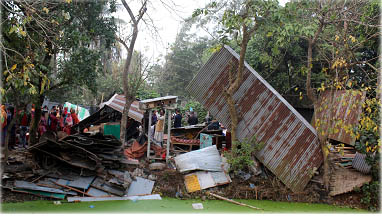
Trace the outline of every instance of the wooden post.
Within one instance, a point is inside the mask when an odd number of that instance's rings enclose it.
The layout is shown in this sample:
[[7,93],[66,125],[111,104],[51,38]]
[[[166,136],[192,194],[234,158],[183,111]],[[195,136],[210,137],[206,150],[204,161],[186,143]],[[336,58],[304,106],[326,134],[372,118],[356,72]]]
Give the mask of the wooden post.
[[[150,153],[151,137],[151,132],[152,116],[152,111],[153,110],[149,109],[149,122],[148,126],[149,124],[148,129],[148,138],[147,153],[147,158],[150,158]],[[143,128],[144,130],[144,127]]]
[[169,156],[170,139],[171,138],[170,134],[171,126],[171,109],[166,110],[168,111],[168,127],[167,142],[166,157],[166,162],[168,162]]

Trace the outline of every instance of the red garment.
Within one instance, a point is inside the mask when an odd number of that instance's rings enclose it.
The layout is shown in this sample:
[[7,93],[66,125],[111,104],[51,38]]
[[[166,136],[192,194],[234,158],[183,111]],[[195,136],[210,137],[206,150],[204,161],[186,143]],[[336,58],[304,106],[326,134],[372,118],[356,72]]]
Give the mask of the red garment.
[[50,130],[55,132],[57,129],[57,125],[58,121],[57,117],[52,114],[50,114],[50,122],[51,122],[50,126]]
[[71,131],[70,126],[65,126],[63,129],[64,132],[68,135],[70,135]]
[[22,112],[23,114],[22,121],[21,119],[21,124],[19,125],[24,126],[29,126],[28,120],[28,116],[26,112]]
[[42,116],[40,121],[38,129],[40,136],[42,136],[47,130],[47,123],[45,119],[45,116]]
[[72,112],[74,113],[71,113],[71,114],[73,121],[73,125],[75,125],[80,122],[76,113]]

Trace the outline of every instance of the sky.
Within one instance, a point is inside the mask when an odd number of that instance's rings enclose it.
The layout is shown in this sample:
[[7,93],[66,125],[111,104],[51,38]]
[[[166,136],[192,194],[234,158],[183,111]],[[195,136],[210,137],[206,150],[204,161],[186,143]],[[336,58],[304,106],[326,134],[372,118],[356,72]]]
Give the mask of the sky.
[[[141,24],[140,27],[137,40],[134,48],[144,53],[146,57],[155,62],[160,58],[162,62],[164,57],[169,50],[170,45],[174,42],[177,34],[182,26],[183,21],[188,17],[190,17],[195,9],[203,7],[212,0],[154,0],[148,5],[146,13],[151,17],[158,32],[157,34],[153,34],[146,26]],[[117,13],[114,14],[115,17],[122,19],[128,22],[131,19],[120,1],[120,7]],[[138,11],[141,5],[135,0],[125,0],[131,7],[134,14],[138,14]],[[284,4],[290,0],[279,0],[279,5],[286,5]],[[201,33],[199,34],[204,34],[204,30],[200,29]]]
[[[211,0],[156,0],[150,5],[149,5],[146,13],[152,18],[155,28],[159,31],[155,36],[151,30],[144,25],[139,26],[139,31],[137,40],[134,49],[141,51],[149,58],[155,61],[162,56],[163,58],[169,50],[169,47],[175,40],[177,34],[180,29],[185,18],[190,17],[195,9],[203,7]],[[128,21],[130,20],[128,13],[121,4],[120,10],[113,16]],[[138,14],[138,12],[140,5],[136,5],[134,1],[125,1],[129,4],[130,3],[134,14]]]

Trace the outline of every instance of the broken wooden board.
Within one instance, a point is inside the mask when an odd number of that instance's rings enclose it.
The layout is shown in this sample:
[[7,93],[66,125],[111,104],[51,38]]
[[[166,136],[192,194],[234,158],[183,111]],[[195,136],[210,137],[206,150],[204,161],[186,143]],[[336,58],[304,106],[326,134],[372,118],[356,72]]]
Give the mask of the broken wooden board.
[[111,197],[114,195],[110,195],[112,194],[106,192],[99,189],[93,188],[95,187],[90,187],[86,193],[92,196],[97,197]]
[[193,173],[184,176],[186,188],[188,192],[192,192],[209,188],[221,185],[230,183],[232,181],[229,176],[229,175],[224,172],[212,172],[200,171]]
[[91,176],[89,177],[80,177],[77,179],[73,181],[69,181],[68,186],[70,186],[72,187],[81,189],[86,190],[88,189],[95,178],[95,176]]
[[69,193],[60,189],[45,187],[36,185],[36,184],[28,182],[17,180],[14,183],[14,187],[18,189],[30,190],[37,191],[48,192],[53,193],[64,194],[64,195]]
[[150,195],[154,186],[155,181],[150,180],[139,177],[136,177],[136,181],[133,181],[130,185],[128,191],[128,196],[135,196]]
[[177,169],[181,172],[185,172],[193,170],[217,171],[222,171],[222,162],[221,157],[218,150],[217,151],[216,144],[212,146],[208,147],[198,150],[186,153],[178,156],[174,158],[176,166]]
[[54,193],[41,191],[33,190],[22,189],[14,188],[16,189],[12,189],[12,191],[17,192],[31,194],[36,195],[42,197],[48,197],[58,199],[65,199],[65,194]]
[[118,196],[123,196],[125,194],[123,189],[116,187],[106,183],[106,182],[101,179],[102,178],[97,177],[91,185],[91,186],[106,192],[117,195]]
[[92,197],[94,197],[86,193],[85,192],[75,188],[68,186],[69,181],[67,180],[61,179],[56,180],[58,181],[53,181],[53,183],[62,187],[75,191],[84,195],[86,195]]
[[68,202],[78,202],[76,201],[84,202],[103,201],[107,201],[126,200],[162,200],[162,199],[159,194],[154,194],[152,195],[138,196],[120,197],[69,197],[67,198]]
[[355,189],[360,187],[364,184],[370,182],[372,179],[371,175],[366,175],[359,172],[353,169],[337,168],[333,173],[330,180],[331,180],[330,185],[330,191],[329,195],[332,196],[349,192]]

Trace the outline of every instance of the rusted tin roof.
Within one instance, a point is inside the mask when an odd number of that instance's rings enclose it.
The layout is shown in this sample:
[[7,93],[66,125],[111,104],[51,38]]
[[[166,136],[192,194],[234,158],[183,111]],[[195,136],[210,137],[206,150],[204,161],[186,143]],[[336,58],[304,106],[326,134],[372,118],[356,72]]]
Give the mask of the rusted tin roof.
[[[288,187],[295,192],[302,191],[311,178],[314,167],[319,168],[322,162],[322,155],[315,129],[270,85],[253,69],[245,62],[245,69],[243,75],[243,82],[233,97],[237,104],[240,120],[238,126],[237,133],[239,140],[250,138],[255,135],[258,141],[266,143],[264,148],[255,154],[257,158],[283,182]],[[220,51],[215,53],[202,68],[187,88],[191,95],[195,97],[205,108],[225,126],[230,130],[230,118],[227,104],[222,91],[228,86],[228,75],[231,60],[237,67],[239,55],[228,46],[224,46]]]
[[[105,105],[106,105],[122,113],[123,113],[123,109],[125,104],[125,99],[124,95],[121,95],[115,94],[110,100],[101,104],[100,107],[101,108]],[[141,122],[143,118],[144,111],[141,111],[139,108],[139,101],[134,101],[131,105],[129,111],[128,116],[133,119],[139,122]]]
[[370,172],[371,167],[366,161],[366,154],[363,154],[356,152],[354,159],[352,161],[352,167],[361,172],[366,174]]
[[[317,117],[325,121],[321,123],[321,128],[327,131],[329,128],[328,118],[331,122],[331,128],[333,132],[328,137],[328,138],[351,145],[355,145],[355,136],[351,136],[349,129],[354,127],[358,125],[360,117],[362,110],[362,104],[365,102],[366,92],[363,92],[355,90],[341,90],[333,91],[333,98],[330,97],[331,92],[327,90],[321,95],[320,100],[320,104],[319,109],[314,113],[317,113]],[[329,111],[325,108],[332,108],[336,111],[330,115]],[[313,127],[316,121],[312,120]]]
[[176,107],[177,97],[178,96],[163,96],[165,97],[160,97],[156,98],[143,100],[139,102],[139,109],[143,110],[152,109],[156,107],[171,106],[172,106]]

